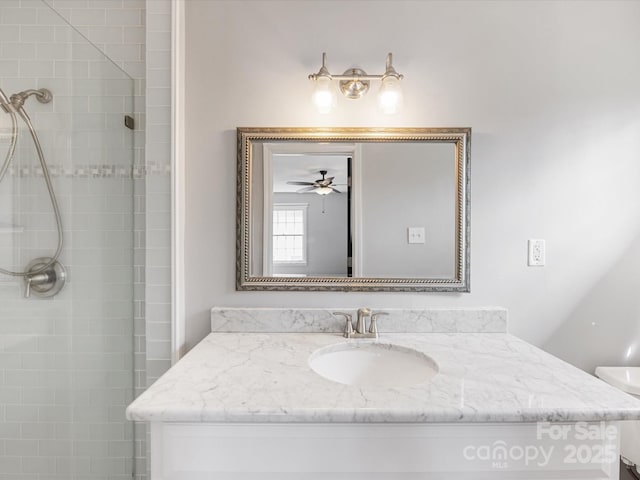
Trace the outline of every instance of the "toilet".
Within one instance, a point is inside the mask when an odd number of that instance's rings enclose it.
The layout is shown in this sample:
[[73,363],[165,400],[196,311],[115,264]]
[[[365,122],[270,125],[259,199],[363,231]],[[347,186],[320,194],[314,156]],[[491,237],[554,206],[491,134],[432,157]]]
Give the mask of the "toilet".
[[[597,367],[595,371],[595,375],[612,386],[616,387],[625,392],[630,394],[636,398],[640,399],[640,367]],[[620,437],[621,435],[620,452],[624,462],[628,464],[634,464],[640,468],[640,421],[621,422]]]

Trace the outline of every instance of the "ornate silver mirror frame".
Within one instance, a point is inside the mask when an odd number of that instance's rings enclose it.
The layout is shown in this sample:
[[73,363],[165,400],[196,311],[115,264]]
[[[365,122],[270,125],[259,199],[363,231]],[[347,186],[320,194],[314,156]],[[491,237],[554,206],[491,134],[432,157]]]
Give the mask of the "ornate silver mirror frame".
[[[416,292],[470,292],[470,150],[471,128],[237,128],[237,195],[236,290],[297,291],[393,291]],[[252,185],[261,184],[262,166],[262,155],[254,154],[254,147],[261,151],[264,144],[318,144],[346,144],[353,145],[377,143],[452,144],[454,154],[452,159],[454,184],[453,202],[455,238],[453,249],[452,268],[453,274],[449,276],[417,278],[403,278],[376,276],[269,276],[254,275],[251,265],[256,263],[253,251],[260,246],[251,244],[261,226],[256,225],[256,218],[266,218],[254,209],[262,209],[262,193],[252,191]]]

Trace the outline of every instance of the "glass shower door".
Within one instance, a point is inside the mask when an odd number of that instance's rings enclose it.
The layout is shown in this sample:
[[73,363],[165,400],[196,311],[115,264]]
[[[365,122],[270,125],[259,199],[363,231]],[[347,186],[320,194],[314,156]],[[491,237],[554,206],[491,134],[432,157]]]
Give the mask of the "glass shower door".
[[[53,101],[44,105],[31,96],[24,105],[40,141],[61,215],[64,244],[59,260],[66,270],[67,282],[59,293],[52,297],[26,296],[24,277],[0,275],[0,480],[43,479],[131,479],[134,453],[132,424],[124,419],[124,409],[133,396],[133,131],[125,126],[125,116],[133,110],[133,80],[42,2],[30,2],[27,7],[16,6],[20,2],[1,2],[0,20],[4,34],[0,36],[0,87],[8,95],[31,89],[47,88],[53,95]],[[57,230],[43,169],[25,123],[20,120],[16,152],[0,186],[0,266],[20,272],[35,258],[50,257],[56,248]],[[0,109],[0,163],[4,159],[12,137],[11,116]]]

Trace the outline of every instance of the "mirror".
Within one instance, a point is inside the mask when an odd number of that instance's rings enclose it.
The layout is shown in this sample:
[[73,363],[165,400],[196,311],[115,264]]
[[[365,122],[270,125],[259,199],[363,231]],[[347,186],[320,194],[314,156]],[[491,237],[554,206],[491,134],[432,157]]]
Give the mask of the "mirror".
[[237,239],[237,290],[442,291],[469,292],[469,194],[470,128],[313,128],[238,128]]

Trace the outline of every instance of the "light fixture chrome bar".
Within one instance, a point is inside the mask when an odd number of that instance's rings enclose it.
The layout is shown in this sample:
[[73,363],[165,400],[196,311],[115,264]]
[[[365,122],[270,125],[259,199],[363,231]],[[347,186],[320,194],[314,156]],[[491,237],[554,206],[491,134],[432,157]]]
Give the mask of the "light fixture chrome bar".
[[364,73],[363,74],[345,73],[350,72],[355,69],[349,69],[344,73],[339,75],[334,75],[329,72],[326,66],[326,53],[323,51],[322,58],[322,65],[319,72],[308,75],[309,80],[316,80],[322,77],[328,77],[337,80],[351,80],[355,79],[364,80],[373,80],[382,79],[389,76],[394,76],[399,79],[405,78],[402,74],[398,74],[392,65],[392,53],[388,53],[386,60],[386,69],[384,74],[376,75],[372,75]]

